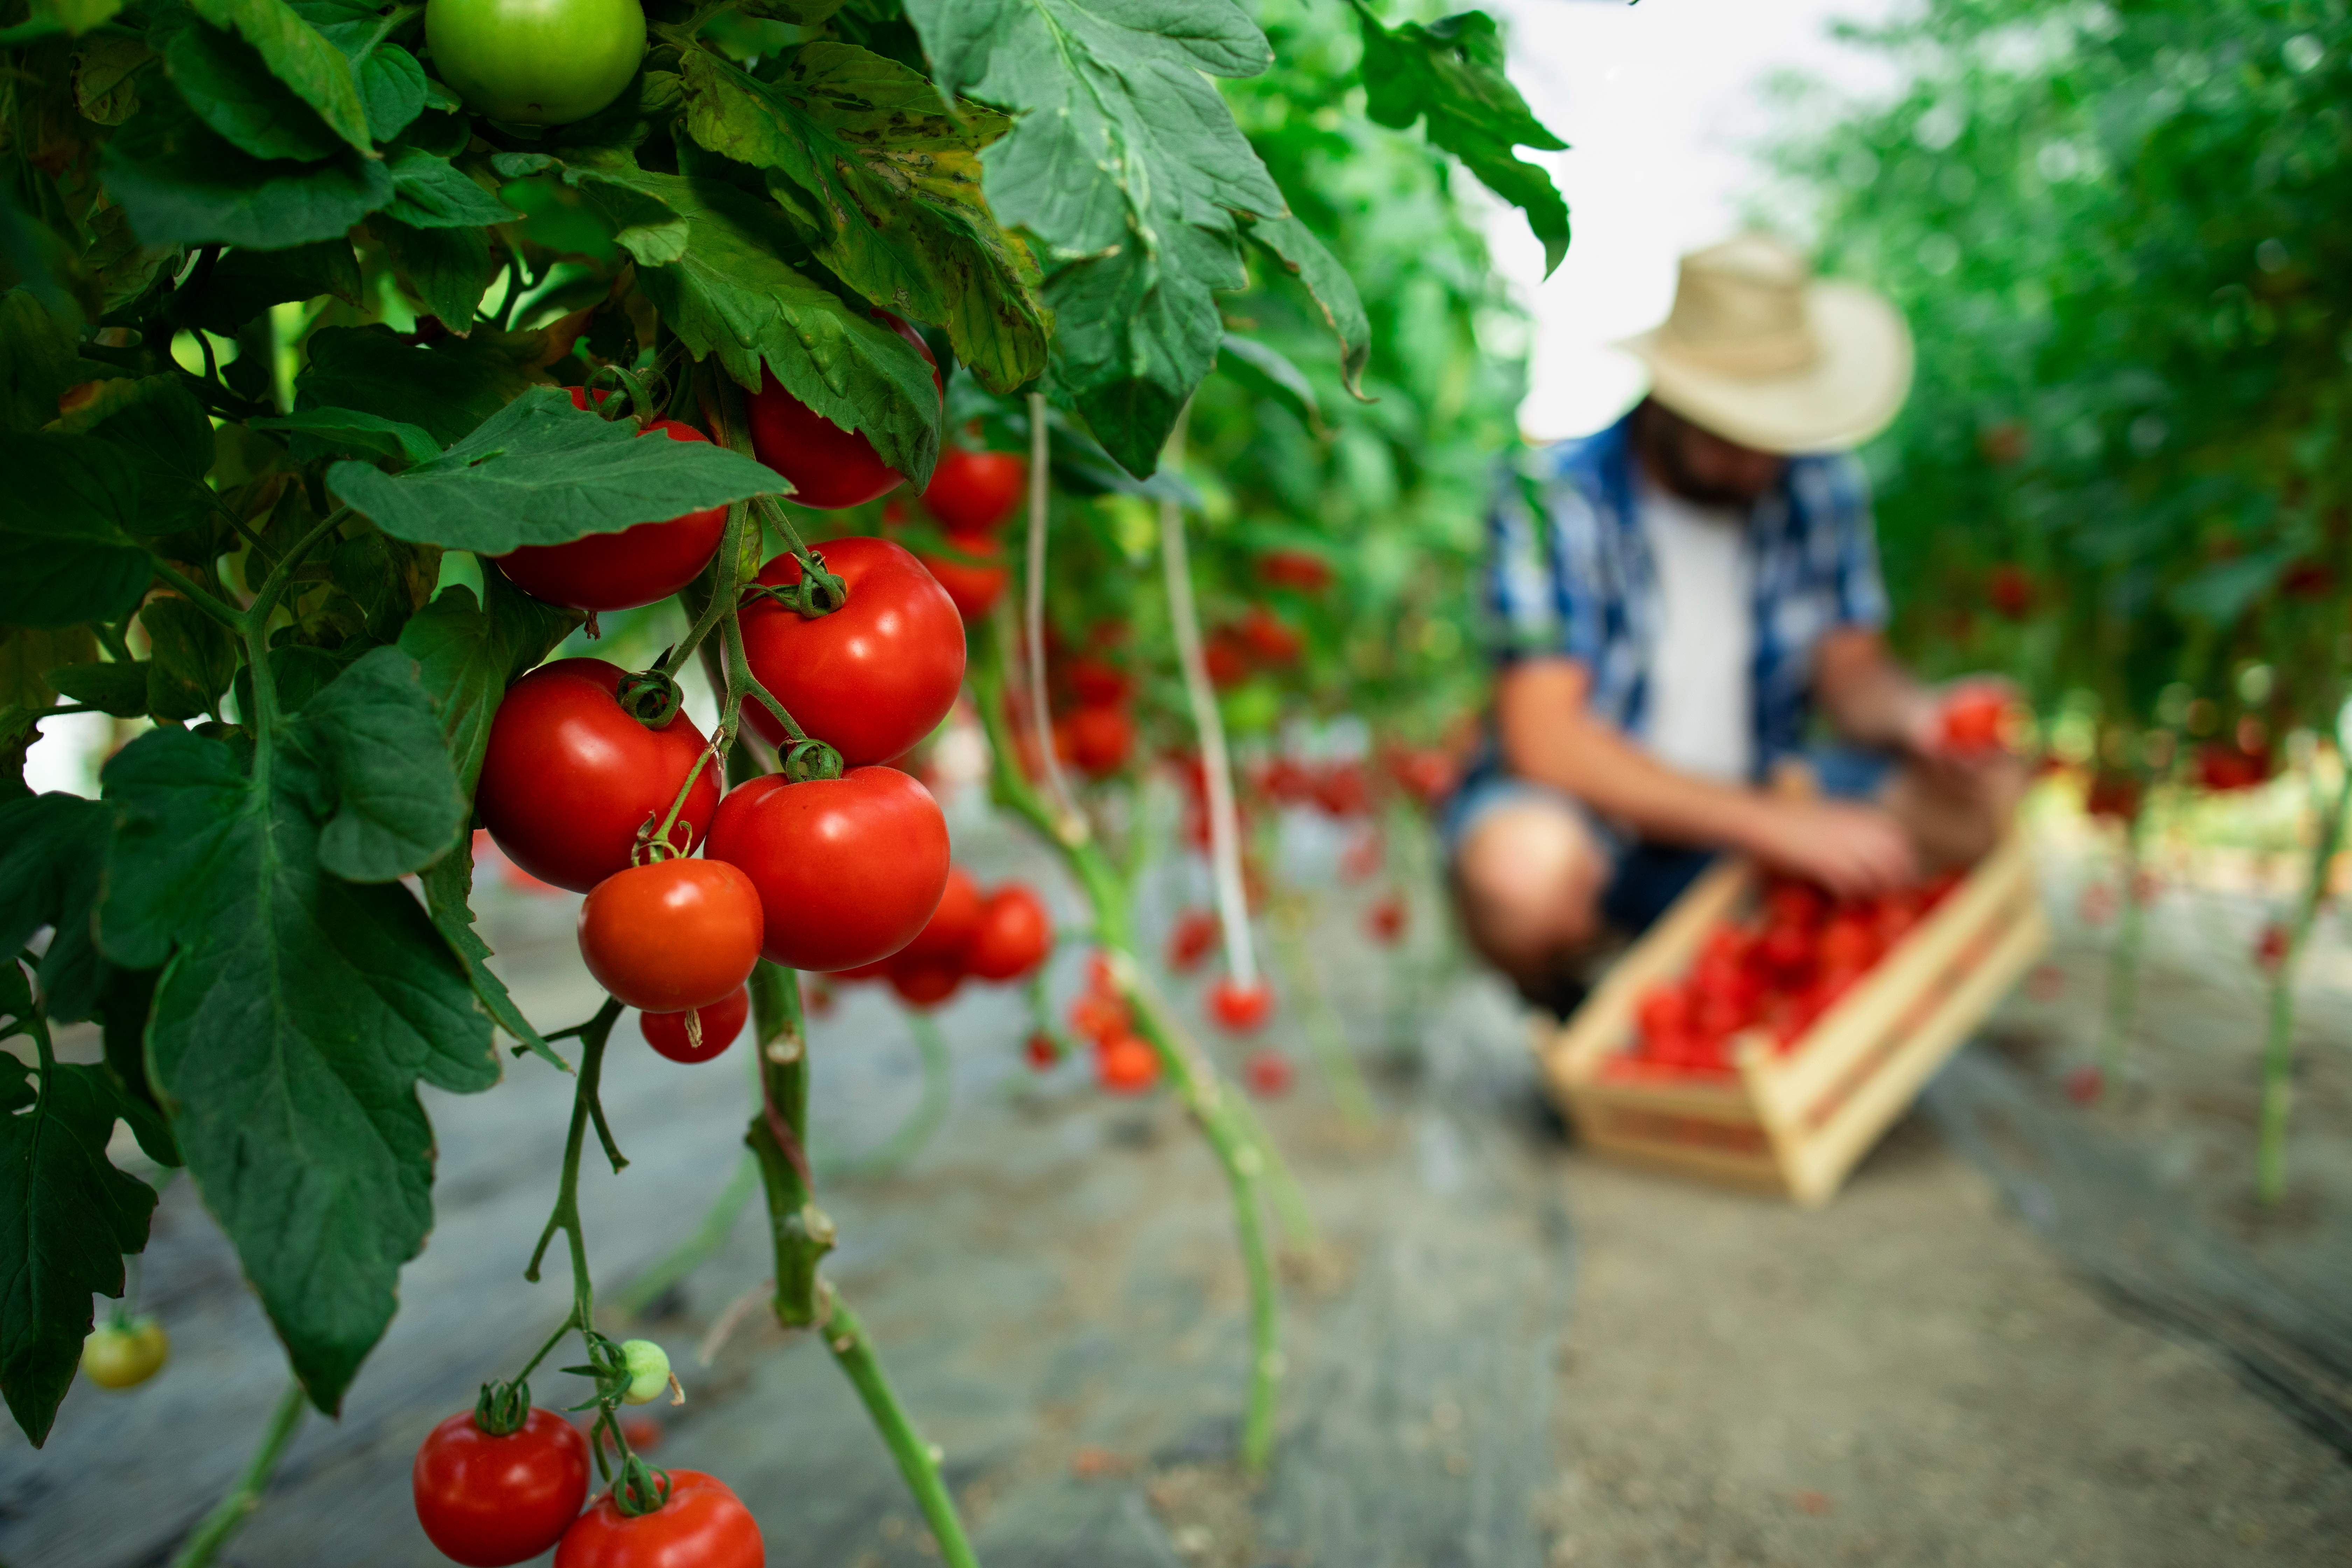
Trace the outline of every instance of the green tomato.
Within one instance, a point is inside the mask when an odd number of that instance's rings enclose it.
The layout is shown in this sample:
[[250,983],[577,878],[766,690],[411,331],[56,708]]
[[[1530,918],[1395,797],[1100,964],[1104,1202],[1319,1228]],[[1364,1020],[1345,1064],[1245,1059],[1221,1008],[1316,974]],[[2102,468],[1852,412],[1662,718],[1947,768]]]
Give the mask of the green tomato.
[[88,1334],[81,1358],[81,1370],[96,1385],[111,1390],[125,1390],[145,1382],[164,1365],[169,1354],[169,1336],[157,1320],[143,1316],[134,1320],[117,1316]]
[[649,1403],[657,1398],[667,1389],[671,1377],[670,1364],[666,1353],[658,1344],[649,1340],[632,1340],[624,1342],[622,1348],[631,1381],[624,1396],[625,1404],[639,1405]]
[[646,48],[646,21],[639,0],[428,0],[425,15],[426,36],[437,73],[472,109],[494,120],[519,125],[561,125],[583,119],[610,104],[635,76]]
[[1221,695],[1219,701],[1221,715],[1228,731],[1244,735],[1271,731],[1281,718],[1282,695],[1274,684],[1264,679],[1253,679]]

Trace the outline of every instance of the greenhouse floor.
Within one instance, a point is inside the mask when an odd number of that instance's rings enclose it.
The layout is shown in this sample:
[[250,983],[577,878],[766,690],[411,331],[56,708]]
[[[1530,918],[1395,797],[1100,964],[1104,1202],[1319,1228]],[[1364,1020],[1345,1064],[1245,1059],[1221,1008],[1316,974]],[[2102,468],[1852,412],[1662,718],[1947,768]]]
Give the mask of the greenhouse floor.
[[[1230,1468],[1242,1372],[1241,1276],[1217,1171],[1169,1101],[1106,1102],[1075,1063],[1040,1080],[1019,1066],[1017,993],[983,992],[942,1013],[956,1050],[956,1111],[906,1170],[826,1186],[844,1241],[830,1275],[863,1314],[927,1436],[940,1444],[984,1562],[1033,1568],[1773,1563],[2173,1565],[2338,1563],[2352,1533],[2352,1466],[2206,1342],[2162,1329],[2077,1268],[2002,1201],[2003,1186],[1922,1115],[1905,1121],[1823,1212],[1619,1169],[1567,1148],[1535,1099],[1519,1023],[1493,985],[1454,976],[1409,1026],[1348,1005],[1357,1033],[1413,1039],[1376,1067],[1377,1127],[1339,1121],[1302,1050],[1298,1091],[1266,1110],[1319,1228],[1285,1264],[1288,1375],[1277,1464],[1255,1489]],[[436,1564],[408,1508],[408,1461],[423,1432],[526,1354],[562,1310],[566,1284],[519,1278],[553,1191],[569,1081],[526,1061],[489,1095],[433,1100],[442,1156],[433,1242],[404,1277],[402,1314],[334,1423],[308,1422],[266,1503],[224,1559],[246,1564]],[[19,1568],[155,1565],[232,1479],[283,1386],[276,1351],[226,1246],[183,1182],[165,1194],[142,1289],[174,1336],[172,1366],[134,1395],[73,1391],[46,1452],[0,1446],[0,1562]],[[743,1311],[705,1367],[694,1350],[766,1272],[761,1225],[746,1211],[726,1249],[628,1328],[665,1342],[690,1394],[663,1423],[656,1461],[717,1472],[755,1508],[777,1568],[877,1568],[936,1561],[887,1458],[822,1347]],[[692,1070],[653,1058],[625,1026],[608,1067],[606,1103],[630,1169],[583,1180],[590,1248],[608,1297],[688,1231],[733,1172],[751,1090],[742,1050]],[[814,1026],[820,1167],[879,1144],[916,1103],[916,1056],[896,1007],[866,987]],[[568,1022],[595,1000],[569,948],[570,900],[490,899],[487,925],[531,1016]],[[1335,995],[1377,997],[1381,972],[1338,912],[1321,949]],[[536,1379],[541,1404],[573,1403],[577,1379]]]

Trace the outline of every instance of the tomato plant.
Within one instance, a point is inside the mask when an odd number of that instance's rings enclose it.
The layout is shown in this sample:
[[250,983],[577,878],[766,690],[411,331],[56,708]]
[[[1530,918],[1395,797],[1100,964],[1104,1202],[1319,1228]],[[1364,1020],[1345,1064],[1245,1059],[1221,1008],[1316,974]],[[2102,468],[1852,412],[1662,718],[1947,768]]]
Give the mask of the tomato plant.
[[1022,501],[1030,476],[1026,459],[1015,454],[972,450],[951,443],[943,447],[930,482],[922,494],[923,505],[952,536],[985,536],[1000,527]]
[[961,959],[967,972],[978,978],[998,984],[1022,978],[1035,971],[1046,960],[1055,937],[1050,915],[1037,894],[1024,883],[1009,883],[992,891],[979,909],[973,931]]
[[155,1375],[169,1359],[170,1340],[163,1325],[151,1316],[133,1318],[119,1315],[91,1331],[84,1341],[80,1356],[80,1370],[96,1386],[118,1392],[137,1386]]
[[588,1443],[578,1428],[556,1412],[531,1406],[516,1426],[483,1425],[489,1401],[482,1410],[459,1412],[438,1423],[419,1447],[412,1469],[412,1487],[417,1520],[436,1551],[468,1568],[501,1568],[534,1558],[556,1544],[579,1516],[587,1498],[591,1473]]

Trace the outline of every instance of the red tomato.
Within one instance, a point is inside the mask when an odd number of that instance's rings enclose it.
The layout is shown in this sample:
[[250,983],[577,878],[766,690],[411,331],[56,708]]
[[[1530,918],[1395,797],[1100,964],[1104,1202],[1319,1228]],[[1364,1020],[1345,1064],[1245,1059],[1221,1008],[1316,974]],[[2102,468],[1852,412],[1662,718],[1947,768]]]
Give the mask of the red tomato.
[[1762,900],[1769,923],[1806,928],[1818,924],[1826,911],[1827,899],[1822,889],[1809,883],[1783,879],[1773,881],[1764,891]]
[[756,888],[765,914],[764,955],[787,967],[835,972],[874,963],[899,952],[924,928],[940,900],[950,870],[949,834],[936,802],[919,781],[892,768],[857,767],[837,780],[792,784],[773,775],[750,781],[730,793],[717,812],[706,854],[742,868]]
[[[903,482],[903,476],[882,461],[865,434],[844,430],[792,396],[763,366],[761,389],[749,401],[748,420],[754,453],[760,461],[785,477],[794,486],[793,500],[814,509],[841,509],[870,502]],[[887,313],[877,312],[878,318],[919,350],[927,363],[936,363],[927,344],[910,325]]]
[[624,1004],[649,1013],[677,1013],[721,1002],[743,986],[760,955],[764,929],[760,893],[745,872],[722,860],[688,858],[664,861],[625,869],[599,884],[583,903],[578,919],[578,941],[584,961],[598,983]]
[[1233,1034],[1248,1034],[1265,1026],[1272,1013],[1274,999],[1271,988],[1263,979],[1245,989],[1228,976],[1221,978],[1212,988],[1209,999],[1210,1016],[1223,1028]]
[[1313,792],[1315,803],[1326,815],[1337,817],[1362,815],[1370,810],[1370,803],[1369,782],[1362,767],[1350,762],[1328,766],[1314,778]]
[[2009,705],[1999,692],[1979,688],[1964,688],[1950,694],[1941,707],[1938,722],[1941,743],[1948,752],[1978,755],[2003,748],[2002,732]]
[[887,978],[888,965],[887,959],[830,972],[830,977],[836,981],[855,983],[884,980]]
[[[828,541],[819,549],[824,564],[848,586],[846,605],[812,620],[763,597],[749,603],[740,616],[750,670],[812,736],[835,745],[848,766],[887,762],[903,754],[931,731],[950,710],[961,689],[965,667],[964,625],[950,596],[911,554],[893,542],[867,536]],[[787,552],[769,563],[758,581],[787,588],[801,579],[799,562]],[[773,744],[784,737],[775,716],[754,698],[743,709],[755,729]]]
[[[614,697],[624,672],[603,660],[572,658],[533,669],[508,690],[493,720],[476,799],[477,812],[500,850],[520,869],[548,883],[583,893],[631,865],[639,830],[659,825],[705,747],[705,737],[682,710],[659,731],[649,731],[622,710]],[[709,826],[720,795],[717,767],[705,762],[672,833],[675,847],[689,852]]]
[[2224,793],[2253,788],[2266,782],[2272,771],[2272,760],[2267,750],[2252,753],[2225,742],[2210,742],[2200,747],[2196,758],[2196,773],[2200,785],[2210,792]]
[[[688,1033],[686,1011],[643,1013],[639,1023],[643,1036],[657,1055],[688,1065],[711,1060],[725,1051],[740,1033],[751,1011],[747,987],[739,986],[730,995],[697,1009],[701,1044],[698,1047]],[[814,1011],[817,997],[808,998]]]
[[479,1428],[471,1410],[450,1415],[433,1429],[417,1451],[411,1476],[419,1524],[438,1552],[468,1568],[505,1568],[540,1555],[564,1535],[578,1516],[589,1492],[590,1458],[586,1438],[569,1422],[552,1411],[532,1407],[520,1429],[497,1436]]
[[2003,563],[1994,567],[1988,582],[1987,599],[1997,615],[2012,621],[2022,621],[2032,611],[2036,596],[2033,581],[2022,568],[2012,563]]
[[1808,929],[1794,924],[1776,923],[1768,928],[1756,945],[1757,960],[1769,970],[1783,976],[1800,974],[1811,968],[1814,958],[1813,936]]
[[1305,641],[1302,635],[1263,606],[1254,606],[1239,624],[1238,634],[1243,643],[1258,661],[1270,665],[1286,665],[1296,660],[1304,650]]
[[2289,937],[2285,928],[2274,921],[2266,924],[2261,932],[2255,949],[2255,959],[2258,966],[2266,972],[2275,972],[2284,961],[2289,948]]
[[1219,919],[1212,910],[1189,910],[1180,913],[1171,934],[1168,963],[1171,969],[1181,973],[1189,973],[1198,966],[1215,944],[1220,930]]
[[949,532],[945,543],[961,556],[975,558],[978,563],[935,552],[917,557],[947,593],[966,622],[984,619],[1008,585],[1010,574],[1002,545],[990,538]]
[[1277,1050],[1265,1048],[1255,1051],[1245,1059],[1243,1069],[1244,1080],[1251,1091],[1261,1098],[1277,1098],[1286,1094],[1293,1085],[1295,1078],[1294,1067],[1288,1057]]
[[1819,938],[1819,961],[1824,970],[1860,972],[1877,961],[1880,951],[1877,937],[1867,915],[1841,912],[1825,925]]
[[[616,532],[594,534],[560,545],[526,546],[493,559],[516,587],[542,601],[586,611],[615,611],[651,604],[675,594],[696,577],[717,553],[728,512],[722,506],[666,521],[642,523]],[[707,442],[707,436],[688,425],[667,419],[654,419],[639,434],[660,433],[677,442]],[[585,390],[574,387],[570,394],[576,408],[587,407]],[[608,395],[600,391],[596,400],[601,404]]]
[[952,962],[909,960],[903,952],[888,962],[886,974],[894,991],[907,1005],[926,1010],[948,1000],[960,986],[964,974]]
[[2102,1069],[2096,1064],[2084,1064],[2067,1073],[2064,1082],[2065,1091],[2071,1101],[2081,1106],[2088,1106],[2096,1102],[2103,1096],[2104,1078]]
[[1127,674],[1117,667],[1090,656],[1081,656],[1070,661],[1064,671],[1072,692],[1081,705],[1110,705],[1123,702],[1130,693],[1131,683]]
[[962,867],[951,865],[935,908],[920,931],[895,956],[908,966],[944,966],[960,974],[962,958],[979,928],[984,900],[976,881]]
[[1028,460],[1015,454],[989,451],[975,452],[949,443],[941,451],[929,484],[923,493],[924,506],[952,533],[986,534],[1000,526],[1022,501],[1028,479]]
[[1124,706],[1093,705],[1079,707],[1056,723],[1057,741],[1066,735],[1068,742],[1068,761],[1090,776],[1099,778],[1118,773],[1126,763],[1133,747],[1134,729],[1131,715]]
[[1392,945],[1400,941],[1404,931],[1407,919],[1407,908],[1401,896],[1391,893],[1375,903],[1368,913],[1366,921],[1367,931],[1373,940],[1383,945]]
[[1099,1047],[1097,1062],[1098,1079],[1103,1088],[1115,1094],[1140,1093],[1156,1081],[1160,1072],[1159,1058],[1147,1042],[1130,1034],[1114,1037]]
[[2128,773],[2102,770],[2094,776],[2086,794],[2085,811],[2091,816],[2129,823],[2137,816],[2140,807],[2140,789],[2137,780]]
[[1076,998],[1071,1005],[1069,1016],[1072,1031],[1101,1047],[1105,1047],[1129,1030],[1131,1020],[1125,1004],[1115,997],[1090,994]]
[[1277,549],[1260,555],[1256,562],[1259,576],[1269,584],[1308,592],[1318,591],[1329,585],[1333,575],[1331,567],[1322,556],[1303,550]]
[[1637,1003],[1636,1016],[1639,1031],[1646,1040],[1659,1040],[1679,1037],[1689,1028],[1691,1007],[1688,994],[1681,986],[1662,983],[1643,994]]
[[1051,1035],[1041,1029],[1032,1032],[1025,1042],[1024,1052],[1027,1060],[1033,1068],[1042,1072],[1049,1069],[1059,1061],[1060,1052]]
[[1002,984],[1024,977],[1042,964],[1053,946],[1054,934],[1050,915],[1036,893],[1024,884],[1014,882],[1000,887],[984,900],[978,914],[976,930],[962,956],[965,971],[977,979]]
[[554,1568],[765,1568],[764,1544],[753,1516],[726,1484],[700,1472],[676,1468],[668,1472],[671,1487],[667,1501],[656,1510],[633,1518],[624,1515],[607,1492],[563,1534],[554,1560]]
[[1228,633],[1219,632],[1209,639],[1204,650],[1206,672],[1213,686],[1222,690],[1236,685],[1247,679],[1251,669],[1251,658],[1246,646]]

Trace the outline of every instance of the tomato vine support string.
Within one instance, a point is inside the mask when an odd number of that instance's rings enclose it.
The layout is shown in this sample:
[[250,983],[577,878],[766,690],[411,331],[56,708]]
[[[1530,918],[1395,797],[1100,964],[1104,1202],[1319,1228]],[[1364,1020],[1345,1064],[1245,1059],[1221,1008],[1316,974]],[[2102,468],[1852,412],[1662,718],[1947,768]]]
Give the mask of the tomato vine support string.
[[1227,1181],[1248,1292],[1250,1341],[1247,1395],[1239,1457],[1244,1470],[1261,1475],[1271,1462],[1283,1361],[1279,1340],[1278,1286],[1263,1216],[1265,1179],[1277,1160],[1212,1063],[1188,1046],[1157,994],[1146,983],[1133,938],[1130,889],[1098,843],[1062,837],[1051,810],[1023,776],[1005,710],[1006,638],[993,626],[969,670],[992,758],[992,795],[1056,847],[1093,908],[1096,940],[1108,956],[1114,980],[1183,1106],[1201,1128]]
[[1026,651],[1026,686],[1031,726],[1049,792],[1061,818],[1060,833],[1083,835],[1086,824],[1057,756],[1048,705],[1045,612],[1050,505],[1050,432],[1046,401],[1043,394],[1032,392],[1027,400],[1031,438],[1031,456],[1027,502],[1024,628]]
[[2256,1156],[2256,1196],[2263,1205],[2273,1205],[2283,1201],[2287,1190],[2287,1131],[2293,1100],[2294,984],[2321,903],[2326,898],[2335,857],[2342,842],[2347,809],[2352,809],[2352,764],[2338,757],[2343,774],[2331,799],[2319,811],[2308,874],[2285,942],[2270,976],[2268,1016],[2262,1069],[2262,1091]]
[[208,1512],[171,1563],[171,1568],[205,1568],[258,1507],[265,1490],[304,1415],[309,1396],[298,1379],[282,1394],[260,1442],[232,1490]]

